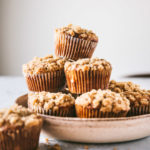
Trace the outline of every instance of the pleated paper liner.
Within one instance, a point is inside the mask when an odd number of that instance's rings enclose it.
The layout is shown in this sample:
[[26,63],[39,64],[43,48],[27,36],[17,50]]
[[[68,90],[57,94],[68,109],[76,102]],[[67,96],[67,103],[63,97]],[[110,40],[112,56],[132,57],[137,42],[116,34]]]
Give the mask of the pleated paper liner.
[[67,117],[74,117],[75,115],[75,109],[74,105],[69,106],[65,107],[59,107],[58,109],[52,108],[48,110],[46,110],[43,108],[41,108],[37,106],[31,106],[33,105],[28,102],[28,105],[29,109],[37,113],[42,114],[54,116]]
[[58,56],[63,56],[63,57],[75,60],[78,60],[80,58],[91,58],[96,47],[98,42],[91,41],[78,38],[74,37],[71,36],[64,33],[59,33],[55,32],[55,55]]
[[0,132],[0,150],[37,150],[38,146],[40,133],[42,125],[42,121],[40,126],[33,126],[28,128],[22,127],[11,127],[3,129]]
[[75,106],[76,112],[76,116],[82,118],[108,118],[121,117],[125,117],[127,114],[128,113],[124,111],[118,112],[120,113],[108,112],[101,112],[99,108],[97,109],[91,108],[87,108],[76,104]]
[[110,71],[106,71],[90,70],[85,71],[79,70],[73,70],[71,71],[65,71],[67,83],[69,90],[71,93],[80,94],[91,91],[93,89],[97,89],[95,90],[102,89],[107,89],[108,87],[110,77],[111,73],[111,69]]
[[65,77],[64,70],[59,70],[61,71],[56,71],[45,73],[34,75],[33,76],[29,75],[26,76],[26,81],[29,91],[33,91],[38,92],[42,91],[57,92],[65,85]]
[[132,107],[132,105],[130,110],[131,111],[129,111],[127,116],[135,116],[139,115],[148,114],[150,113],[150,103],[149,105],[145,105],[137,107]]

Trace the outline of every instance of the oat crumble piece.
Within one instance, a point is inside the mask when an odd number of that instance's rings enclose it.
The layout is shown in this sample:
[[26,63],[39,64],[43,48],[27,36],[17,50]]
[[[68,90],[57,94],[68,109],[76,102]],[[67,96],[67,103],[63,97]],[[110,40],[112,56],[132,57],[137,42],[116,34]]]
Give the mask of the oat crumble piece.
[[68,26],[60,28],[58,28],[55,30],[57,34],[58,33],[64,33],[74,37],[79,38],[86,40],[90,40],[96,42],[98,42],[98,38],[96,34],[94,33],[93,32],[93,31],[81,28],[80,26],[77,26],[70,24]]
[[149,90],[144,90],[140,88],[140,86],[131,82],[117,82],[113,80],[112,80],[109,85],[109,89],[114,92],[119,93],[120,93],[126,97],[126,98],[130,100],[130,105],[133,106],[137,107],[141,105],[149,105],[150,103],[150,94]]
[[103,112],[112,112],[117,113],[121,111],[128,111],[130,108],[130,104],[129,100],[125,98],[125,97],[121,95],[116,93],[109,90],[102,90],[98,89],[100,90],[93,90],[89,92],[83,94],[76,99],[75,103],[78,105],[85,107],[91,106],[93,108],[100,108],[100,111]]
[[33,105],[38,106],[45,109],[46,110],[48,110],[55,107],[56,110],[58,108],[56,107],[62,106],[66,107],[67,106],[74,105],[75,101],[74,97],[71,96],[71,94],[65,94],[60,92],[58,93],[52,93],[43,91],[41,92],[30,92],[28,95],[29,104],[30,102],[33,106],[35,106]]
[[53,55],[49,55],[45,57],[34,57],[33,60],[28,63],[23,65],[23,71],[24,75],[29,75],[27,74],[32,75],[42,73],[44,73],[52,71],[56,71],[62,69],[62,70],[64,69],[64,65],[66,61],[66,59],[64,58],[58,57],[54,57]]
[[[37,125],[38,124],[42,121],[41,117],[38,116],[34,113],[30,111],[26,108],[23,107],[16,104],[12,106],[8,109],[1,109],[0,112],[0,127],[6,126],[8,125],[12,126],[11,125],[28,127],[29,126]],[[16,129],[16,132],[19,132],[19,130],[17,131]]]
[[70,62],[66,62],[65,64],[65,68],[66,72],[68,70],[75,70],[73,69],[80,70],[91,70],[89,69],[94,70],[101,70],[99,71],[108,70],[112,70],[111,64],[107,61],[103,59],[95,58],[90,58],[92,59],[88,58],[82,58],[84,59],[80,59],[76,61]]

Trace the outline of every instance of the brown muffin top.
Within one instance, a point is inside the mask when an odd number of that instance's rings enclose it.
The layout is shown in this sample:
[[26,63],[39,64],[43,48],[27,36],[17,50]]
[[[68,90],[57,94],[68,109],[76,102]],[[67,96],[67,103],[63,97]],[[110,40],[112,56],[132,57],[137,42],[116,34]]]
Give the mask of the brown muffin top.
[[130,109],[129,104],[130,106],[129,100],[125,98],[125,97],[121,95],[116,93],[109,90],[102,90],[98,89],[100,90],[93,90],[89,92],[83,94],[76,99],[75,104],[80,105],[84,107],[86,107],[99,108],[101,112],[111,112],[118,113],[122,111],[128,111]]
[[66,61],[66,59],[65,58],[55,57],[53,55],[49,55],[45,57],[34,57],[34,59],[28,63],[23,65],[23,71],[24,75],[33,75],[37,74],[44,73],[52,71],[61,70],[59,69],[64,69],[64,65]]
[[57,109],[59,108],[57,107],[66,107],[72,105],[74,105],[75,101],[75,99],[69,94],[64,94],[60,92],[58,93],[52,93],[43,91],[41,92],[30,92],[28,95],[28,102],[33,106],[43,108],[46,110],[48,110],[52,108]]
[[91,70],[89,69],[94,70],[100,70],[100,71],[104,70],[108,71],[112,70],[111,64],[107,61],[103,59],[95,58],[90,58],[92,59],[88,58],[83,58],[85,59],[80,59],[76,61],[70,62],[66,62],[65,64],[65,68],[66,72],[68,70],[84,70],[82,71]]
[[109,84],[109,89],[113,91],[114,92],[121,93],[119,92],[132,91],[133,92],[134,91],[138,91],[140,88],[140,86],[136,84],[135,84],[132,82],[116,82],[115,80],[111,80]]
[[57,34],[58,33],[65,33],[73,37],[79,38],[81,39],[88,40],[96,42],[98,42],[98,38],[97,35],[90,30],[84,29],[79,26],[75,26],[71,24],[68,25],[68,26],[60,28],[58,28],[55,30]]
[[115,92],[123,94],[126,98],[130,100],[130,105],[135,107],[138,106],[142,105],[146,105],[150,104],[150,91],[141,89],[140,86],[131,82],[117,82],[113,80],[112,80],[109,85],[109,89]]
[[16,126],[20,126],[27,127],[37,125],[42,123],[42,121],[41,117],[36,115],[35,113],[31,112],[26,108],[23,107],[16,104],[12,106],[8,109],[1,109],[0,112],[0,127]]

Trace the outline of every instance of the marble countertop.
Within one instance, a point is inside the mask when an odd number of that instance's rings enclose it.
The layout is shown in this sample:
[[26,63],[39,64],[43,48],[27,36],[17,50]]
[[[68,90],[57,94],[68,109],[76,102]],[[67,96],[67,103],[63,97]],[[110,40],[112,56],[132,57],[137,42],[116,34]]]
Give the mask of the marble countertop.
[[[88,150],[146,150],[150,149],[150,137],[134,141],[122,143],[104,144],[85,144],[73,143],[67,142],[57,141],[49,137],[48,137],[50,145],[58,144],[61,146],[62,150],[80,150],[85,149],[88,145]],[[14,103],[16,98],[28,92],[25,81],[23,77],[14,77],[0,76],[0,97],[1,95],[0,102],[0,108],[3,108],[8,107]],[[129,80],[141,85],[143,88],[150,89],[150,78],[141,79],[131,78],[118,78],[115,80],[124,81],[129,81]],[[47,144],[45,142],[45,135],[41,134],[40,138],[40,142],[39,149],[42,150],[48,150]]]

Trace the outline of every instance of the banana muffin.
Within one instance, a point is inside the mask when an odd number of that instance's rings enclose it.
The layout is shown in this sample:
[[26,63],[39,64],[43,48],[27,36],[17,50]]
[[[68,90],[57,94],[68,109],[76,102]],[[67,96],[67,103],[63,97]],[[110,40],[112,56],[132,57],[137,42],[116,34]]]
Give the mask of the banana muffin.
[[123,94],[126,98],[130,100],[130,105],[131,109],[128,113],[128,116],[138,115],[150,113],[150,92],[147,90],[141,89],[140,86],[131,82],[117,82],[113,80],[112,80],[109,85],[109,89],[112,91]]
[[58,56],[62,56],[71,59],[76,60],[80,58],[91,58],[96,47],[98,42],[98,38],[97,35],[90,30],[84,29],[79,26],[75,26],[71,24],[68,25],[68,26],[60,28],[57,28],[55,31],[55,55]]
[[23,65],[23,72],[26,79],[27,85],[29,90],[32,91],[37,91],[37,92],[41,91],[45,91],[56,92],[60,90],[65,84],[64,63],[65,65],[66,59],[58,57],[54,57],[53,55],[49,55],[45,57],[36,57],[31,61],[28,63]]
[[33,150],[37,149],[39,140],[39,137],[42,125],[42,118],[31,112],[26,108],[25,108],[21,106],[15,105],[7,109],[1,109],[0,112],[0,150]]
[[98,89],[100,90],[93,90],[89,92],[83,94],[76,99],[75,104],[76,113],[77,117],[84,118],[99,118],[116,117],[125,117],[128,112],[130,108],[130,103],[128,99],[127,99],[123,96],[117,93],[113,92],[109,90],[102,90]]
[[70,62],[66,62],[65,65],[65,73],[68,87],[71,93],[80,94],[91,91],[93,89],[107,89],[108,87],[110,77],[112,69],[111,64],[107,61],[103,59],[95,58],[83,58],[85,59],[80,59],[76,61]]
[[69,94],[64,94],[60,92],[58,93],[53,93],[42,91],[44,92],[30,92],[28,95],[28,105],[29,109],[30,109],[35,112],[42,114],[50,115],[55,116],[70,117],[75,115],[75,111],[74,107],[75,99]]

